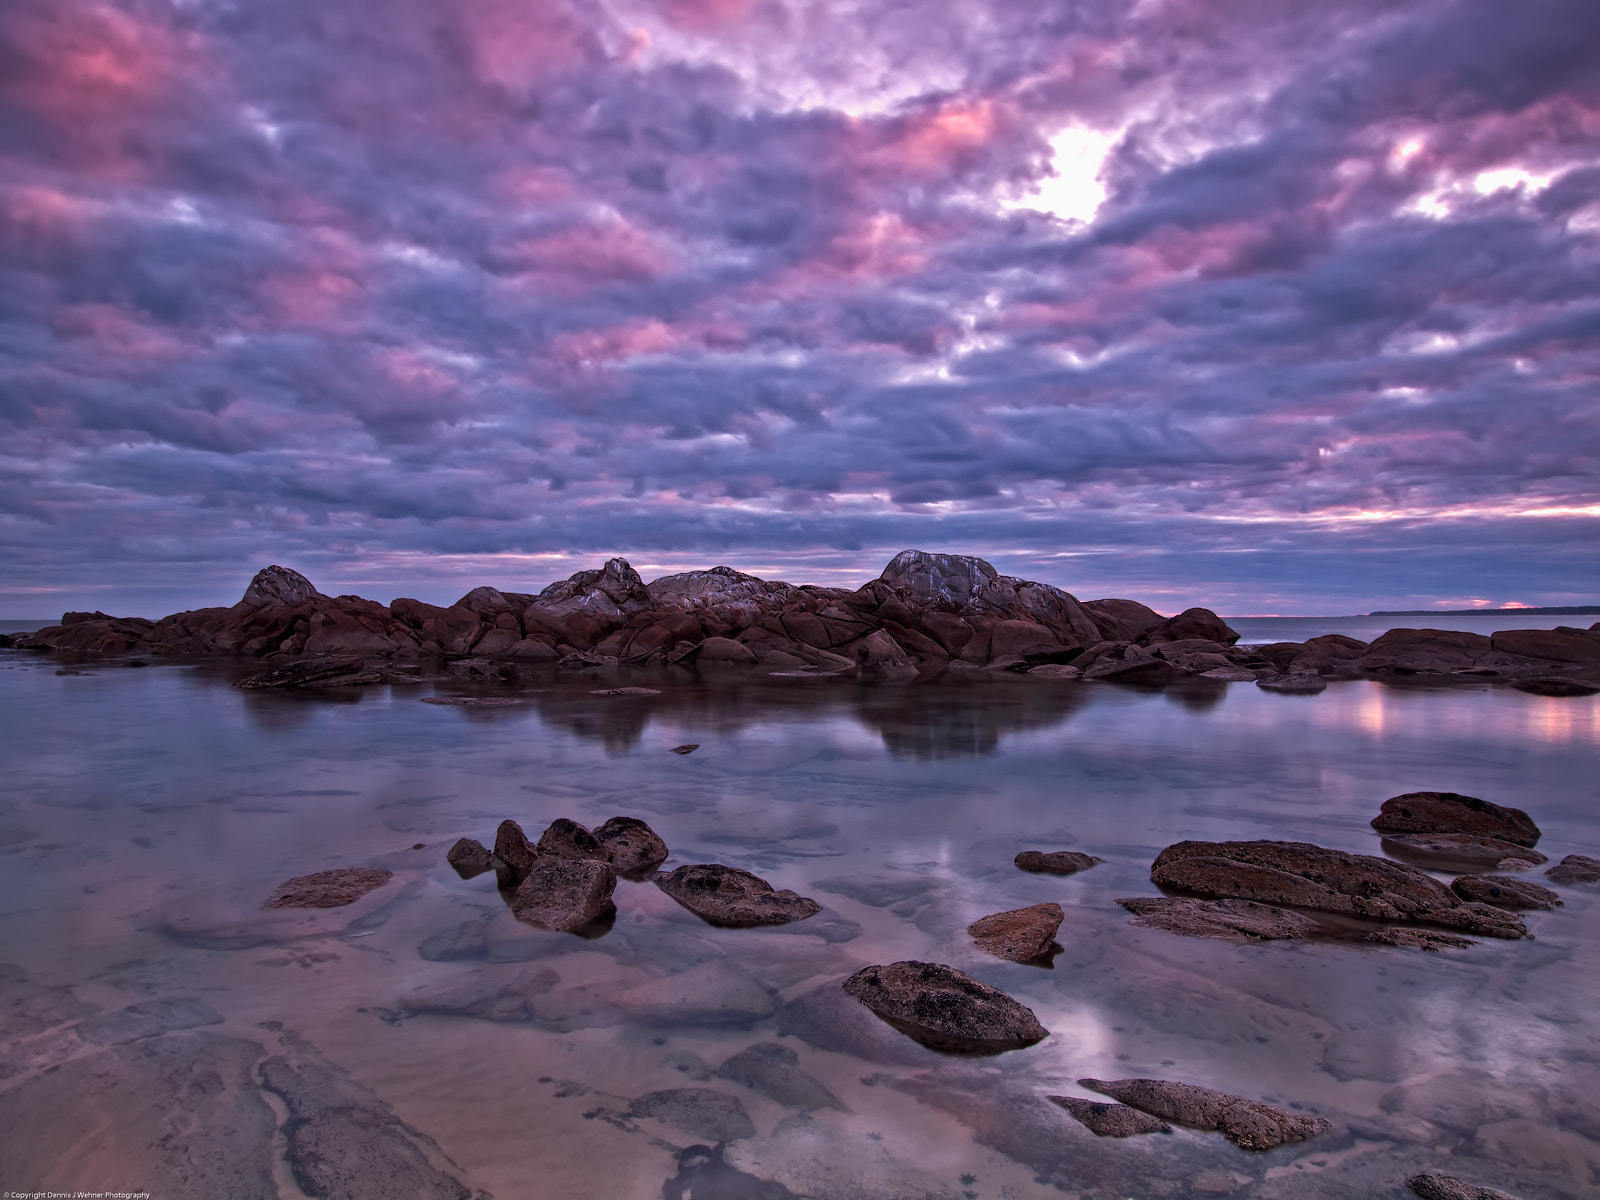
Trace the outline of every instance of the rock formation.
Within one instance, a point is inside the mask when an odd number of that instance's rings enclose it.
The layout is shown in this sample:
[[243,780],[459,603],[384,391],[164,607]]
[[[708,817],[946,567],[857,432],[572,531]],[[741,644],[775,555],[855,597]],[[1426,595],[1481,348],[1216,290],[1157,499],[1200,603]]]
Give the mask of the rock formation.
[[1070,851],[1045,852],[1035,851],[1023,851],[1015,856],[1014,865],[1025,871],[1061,875],[1074,874],[1104,862],[1101,858],[1083,853]]
[[656,881],[661,890],[708,923],[726,927],[749,927],[785,924],[815,915],[822,909],[816,901],[787,890],[776,890],[765,880],[749,872],[720,864],[691,864],[679,868]]
[[1194,1085],[1155,1079],[1128,1079],[1111,1081],[1080,1079],[1079,1085],[1123,1102],[1153,1116],[1194,1129],[1218,1131],[1243,1149],[1265,1151],[1287,1143],[1304,1141],[1328,1131],[1332,1127],[1326,1119],[1289,1113],[1264,1103]]
[[862,968],[842,984],[845,993],[868,1007],[886,1022],[928,1047],[950,1053],[993,1054],[1033,1045],[1049,1035],[1032,1011],[1008,995],[949,966],[933,963],[906,961]]
[[1054,903],[1045,903],[989,915],[970,924],[967,929],[979,949],[1000,958],[1021,963],[1031,962],[1045,955],[1064,917],[1061,905]]
[[1374,829],[1391,834],[1477,834],[1528,847],[1536,845],[1542,833],[1526,812],[1458,793],[1422,791],[1399,795],[1384,801],[1379,815],[1370,823]]
[[1163,1121],[1129,1105],[1050,1094],[1047,1099],[1062,1108],[1097,1136],[1121,1138],[1148,1133],[1171,1132],[1171,1127]]
[[1563,885],[1582,884],[1600,884],[1600,860],[1589,856],[1574,854],[1564,857],[1556,866],[1545,872],[1546,877],[1552,881]]
[[1189,936],[1196,936],[1243,943],[1269,940],[1305,938],[1315,931],[1316,923],[1303,915],[1286,909],[1242,899],[1202,900],[1184,897],[1137,897],[1117,899],[1117,904],[1137,916],[1132,924]]
[[348,905],[389,882],[393,875],[390,870],[367,868],[343,868],[319,872],[291,879],[280,885],[262,906],[268,909],[293,908],[330,908]]

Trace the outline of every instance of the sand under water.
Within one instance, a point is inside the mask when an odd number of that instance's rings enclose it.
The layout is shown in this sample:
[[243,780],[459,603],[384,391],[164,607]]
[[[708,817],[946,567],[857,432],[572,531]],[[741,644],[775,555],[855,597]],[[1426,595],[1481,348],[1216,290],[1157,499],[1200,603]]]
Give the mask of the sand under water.
[[[1235,945],[1136,927],[1115,898],[1157,894],[1147,875],[1156,852],[1180,839],[1284,838],[1380,854],[1368,822],[1386,797],[1420,788],[1462,791],[1528,810],[1543,827],[1542,852],[1600,854],[1600,704],[1485,688],[1410,690],[1352,681],[1306,697],[1196,680],[1177,692],[987,675],[925,687],[879,688],[808,678],[559,678],[514,693],[425,685],[294,696],[240,692],[219,666],[76,664],[10,651],[0,656],[6,775],[0,806],[0,1005],[0,1189],[146,1191],[157,1197],[441,1196],[657,1198],[1400,1197],[1406,1176],[1436,1169],[1531,1200],[1600,1195],[1600,890],[1562,887],[1563,908],[1526,915],[1535,938],[1432,953],[1366,944],[1353,921],[1307,941]],[[769,930],[713,928],[646,882],[619,882],[614,922],[578,937],[516,922],[489,876],[460,880],[443,857],[458,836],[490,842],[500,819],[514,817],[533,835],[558,816],[593,826],[616,814],[644,818],[673,849],[666,866],[715,861],[747,869],[824,905],[814,919]],[[928,1052],[842,995],[837,983],[863,965],[907,959],[948,962],[1022,1000],[1052,1034],[1025,1050],[969,1059]],[[1331,1120],[1331,1134],[1262,1154],[1195,1130],[1098,1139],[1045,1096],[1094,1096],[1075,1081],[1140,1076],[1202,1084]],[[963,931],[978,916],[1051,900],[1067,913],[1047,966],[986,959]],[[261,903],[286,878],[341,866],[385,866],[393,880],[345,909],[262,910]],[[1086,851],[1107,861],[1072,877],[1026,874],[1011,864],[1022,849]],[[518,701],[484,707],[419,703],[438,693]],[[658,695],[593,695],[635,683]]]

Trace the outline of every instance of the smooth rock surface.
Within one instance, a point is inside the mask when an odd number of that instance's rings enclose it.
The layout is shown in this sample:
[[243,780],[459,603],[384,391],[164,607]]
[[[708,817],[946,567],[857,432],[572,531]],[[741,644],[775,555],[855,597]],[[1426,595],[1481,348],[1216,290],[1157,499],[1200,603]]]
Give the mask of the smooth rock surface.
[[618,816],[609,819],[593,832],[599,843],[609,855],[614,868],[619,874],[630,875],[646,872],[668,858],[669,850],[666,844],[646,822],[637,818]]
[[928,1047],[950,1053],[991,1054],[1027,1047],[1049,1036],[1032,1011],[1008,995],[947,965],[912,961],[865,967],[843,983],[843,990],[895,1027]]
[[1396,796],[1384,801],[1378,816],[1371,821],[1372,828],[1388,834],[1457,834],[1480,835],[1526,847],[1535,846],[1542,832],[1527,812],[1474,797],[1451,792],[1419,791]]
[[1482,835],[1443,833],[1423,834],[1391,834],[1383,836],[1382,843],[1385,850],[1400,857],[1410,857],[1432,862],[1452,863],[1489,868],[1511,861],[1540,865],[1549,861],[1548,856],[1525,846]]
[[267,909],[298,908],[334,908],[350,904],[387,883],[393,878],[393,872],[375,868],[339,868],[293,878],[279,885],[262,906]]
[[521,968],[492,966],[477,969],[447,980],[415,988],[402,997],[400,1005],[403,1012],[462,1016],[493,1021],[521,1021],[531,1019],[529,1001],[550,992],[560,979],[556,972],[543,966]]
[[553,930],[570,932],[594,920],[609,908],[617,877],[609,864],[591,859],[572,859],[549,856],[535,861],[517,890],[511,906],[516,918]]
[[1467,875],[1456,878],[1451,884],[1452,891],[1465,900],[1476,901],[1507,909],[1553,909],[1563,903],[1557,893],[1534,883],[1509,876],[1491,875]]
[[711,924],[734,928],[784,924],[813,916],[822,909],[817,902],[787,890],[774,890],[767,881],[749,872],[720,864],[691,864],[679,868],[655,881],[659,887],[681,905]]
[[1064,917],[1064,912],[1059,904],[1051,902],[989,915],[969,924],[967,930],[980,950],[1000,958],[1021,963],[1037,960],[1048,950]]
[[1600,884],[1600,859],[1584,855],[1572,854],[1564,857],[1556,866],[1545,872],[1545,876],[1552,881],[1564,885],[1579,885]]
[[1050,1095],[1046,1098],[1062,1108],[1097,1136],[1122,1138],[1147,1133],[1171,1133],[1171,1127],[1160,1119],[1131,1106],[1114,1102],[1095,1101],[1077,1097]]
[[1116,903],[1137,916],[1133,924],[1184,935],[1242,942],[1305,938],[1318,928],[1312,919],[1290,910],[1243,899],[1204,900],[1185,897],[1137,897],[1117,899]]
[[1308,1140],[1330,1130],[1332,1124],[1324,1118],[1293,1114],[1264,1103],[1199,1086],[1157,1079],[1128,1079],[1109,1081],[1086,1078],[1078,1081],[1081,1086],[1121,1101],[1154,1116],[1194,1129],[1219,1132],[1245,1150],[1268,1151],[1284,1144]]
[[1074,874],[1105,862],[1102,858],[1079,852],[1067,851],[1045,852],[1029,850],[1018,853],[1014,859],[1014,865],[1025,871],[1062,875]]

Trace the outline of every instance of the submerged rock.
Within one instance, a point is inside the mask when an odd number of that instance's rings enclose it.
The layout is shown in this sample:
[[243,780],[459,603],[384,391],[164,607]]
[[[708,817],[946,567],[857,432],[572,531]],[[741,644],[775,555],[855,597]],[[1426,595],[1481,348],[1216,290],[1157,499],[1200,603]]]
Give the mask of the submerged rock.
[[1104,859],[1084,853],[1068,851],[1046,852],[1027,850],[1015,855],[1014,865],[1025,871],[1063,875],[1074,874],[1103,863]]
[[901,1035],[842,990],[839,980],[822,984],[784,1003],[774,1018],[774,1026],[780,1035],[795,1036],[814,1048],[848,1055],[861,1060],[888,1065],[929,1067],[941,1061],[935,1053]]
[[651,1092],[632,1102],[627,1111],[627,1116],[653,1118],[691,1135],[718,1142],[725,1142],[755,1136],[755,1126],[737,1098],[724,1092],[706,1088],[681,1088]]
[[1045,903],[983,917],[967,926],[967,931],[974,939],[979,949],[1003,959],[1021,963],[1033,961],[1046,953],[1064,917],[1064,912],[1058,903]]
[[1451,888],[1461,899],[1481,902],[1505,909],[1553,909],[1563,903],[1558,894],[1551,890],[1531,882],[1504,875],[1464,875],[1452,881]]
[[1600,884],[1600,859],[1578,854],[1572,854],[1564,857],[1556,866],[1545,872],[1546,877],[1554,882],[1565,885],[1584,884]]
[[1525,863],[1529,866],[1509,867],[1505,869],[1523,869],[1548,862],[1548,856],[1522,845],[1483,835],[1442,833],[1385,835],[1382,842],[1384,849],[1399,856],[1409,856],[1431,862],[1456,863],[1487,868],[1509,863]]
[[1128,1105],[1049,1094],[1046,1099],[1062,1108],[1097,1136],[1122,1138],[1149,1133],[1170,1133],[1171,1127],[1156,1117]]
[[1049,1035],[1031,1010],[1008,995],[947,965],[912,961],[865,967],[843,983],[843,992],[861,1002],[894,1027],[928,1047],[950,1053],[971,1054],[995,1054],[1032,1045]]
[[447,861],[462,879],[471,879],[491,869],[492,864],[490,851],[474,839],[460,838],[446,854]]
[[523,1021],[531,1018],[530,1000],[548,993],[560,979],[557,973],[545,966],[519,969],[484,967],[444,982],[420,986],[407,993],[399,1005],[404,1012],[463,1016],[492,1021]]
[[1260,689],[1273,692],[1292,694],[1317,694],[1327,689],[1327,682],[1315,673],[1295,672],[1297,673],[1268,675],[1256,679],[1256,686]]
[[1526,812],[1473,797],[1451,792],[1419,791],[1392,797],[1383,803],[1380,813],[1371,823],[1372,828],[1387,834],[1457,834],[1480,835],[1525,847],[1535,846],[1542,832]]
[[636,1019],[652,1023],[728,1027],[745,1027],[771,1016],[779,1006],[773,994],[743,968],[719,958],[696,965],[681,973],[634,986],[612,997],[616,1006]]
[[824,1085],[798,1067],[798,1054],[791,1048],[770,1042],[752,1045],[727,1059],[715,1072],[717,1076],[756,1090],[787,1107],[811,1110],[827,1108],[848,1112],[845,1105]]
[[679,868],[656,881],[659,887],[681,905],[711,924],[737,928],[784,924],[813,916],[822,909],[817,902],[787,890],[774,890],[767,881],[749,872],[720,864],[691,864]]
[[1136,916],[1135,925],[1186,935],[1241,942],[1304,938],[1316,930],[1316,923],[1302,914],[1274,906],[1241,899],[1206,900],[1168,897],[1119,898],[1116,903]]
[[392,871],[370,868],[339,868],[294,878],[281,884],[262,906],[267,909],[294,908],[333,908],[350,904],[387,883],[393,876]]
[[1496,1189],[1471,1185],[1457,1178],[1440,1174],[1428,1173],[1414,1176],[1407,1180],[1407,1186],[1422,1200],[1517,1200],[1508,1194]]
[[1219,1132],[1245,1150],[1267,1151],[1287,1143],[1302,1142],[1326,1132],[1333,1126],[1326,1119],[1289,1113],[1264,1103],[1194,1085],[1155,1079],[1130,1079],[1105,1081],[1089,1078],[1078,1080],[1080,1086],[1115,1098],[1148,1114],[1194,1129]]
[[634,817],[611,817],[594,832],[602,847],[609,853],[613,867],[621,874],[627,875],[640,873],[651,869],[666,859],[669,853],[667,845],[646,822]]
[[501,888],[513,888],[521,882],[538,857],[538,852],[515,820],[508,819],[501,822],[497,830],[493,853],[493,860]]
[[513,914],[519,919],[557,931],[570,932],[596,919],[609,908],[617,877],[608,864],[593,859],[570,859],[551,856],[537,859],[518,888],[511,905]]

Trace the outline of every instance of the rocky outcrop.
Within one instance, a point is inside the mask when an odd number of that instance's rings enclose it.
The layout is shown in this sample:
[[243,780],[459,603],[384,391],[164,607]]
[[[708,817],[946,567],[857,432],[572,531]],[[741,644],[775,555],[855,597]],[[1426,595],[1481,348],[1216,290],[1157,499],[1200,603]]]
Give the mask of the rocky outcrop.
[[1026,964],[1046,955],[1064,917],[1064,912],[1058,903],[1046,903],[989,915],[969,924],[967,930],[980,950],[1000,958]]
[[776,890],[765,880],[749,872],[720,864],[690,864],[656,880],[658,886],[678,903],[710,924],[738,928],[785,924],[810,917],[822,910],[816,901],[787,890]]
[[1482,835],[1526,847],[1535,846],[1541,835],[1540,829],[1526,812],[1473,797],[1451,792],[1420,791],[1399,795],[1385,801],[1378,816],[1371,823],[1372,828],[1387,834],[1420,834],[1437,833]]
[[1583,885],[1600,884],[1600,860],[1589,856],[1573,854],[1565,856],[1556,866],[1545,872],[1546,877],[1556,883],[1566,885],[1578,884]]
[[1423,870],[1372,856],[1351,854],[1306,843],[1270,841],[1216,842],[1184,841],[1163,849],[1152,865],[1151,880],[1158,885],[1209,899],[1243,899],[1273,905],[1343,913],[1375,920],[1436,924],[1493,937],[1517,938],[1527,935],[1519,917],[1488,905],[1463,900]]
[[1170,1133],[1172,1128],[1163,1121],[1129,1105],[1050,1094],[1047,1099],[1062,1108],[1097,1136],[1121,1138],[1150,1133]]
[[1219,1132],[1245,1150],[1266,1151],[1288,1143],[1306,1141],[1332,1129],[1327,1119],[1293,1114],[1264,1103],[1194,1085],[1155,1079],[1128,1079],[1111,1081],[1080,1079],[1079,1085],[1123,1102],[1152,1116],[1194,1129]]
[[1061,875],[1074,874],[1105,862],[1101,858],[1080,852],[1064,851],[1049,852],[1033,851],[1022,851],[1014,857],[1014,865],[1025,871]]
[[1184,897],[1137,897],[1116,900],[1119,905],[1137,916],[1133,924],[1179,934],[1245,943],[1271,940],[1304,938],[1316,930],[1316,923],[1304,915],[1270,905],[1240,899],[1202,900]]
[[330,908],[348,905],[389,882],[393,876],[392,871],[370,868],[343,868],[319,872],[291,879],[281,884],[262,906],[267,909],[298,908]]
[[886,1022],[929,1048],[957,1054],[995,1054],[1032,1045],[1049,1036],[1032,1011],[1010,996],[944,964],[904,961],[862,968],[843,983],[843,992],[865,1005]]

